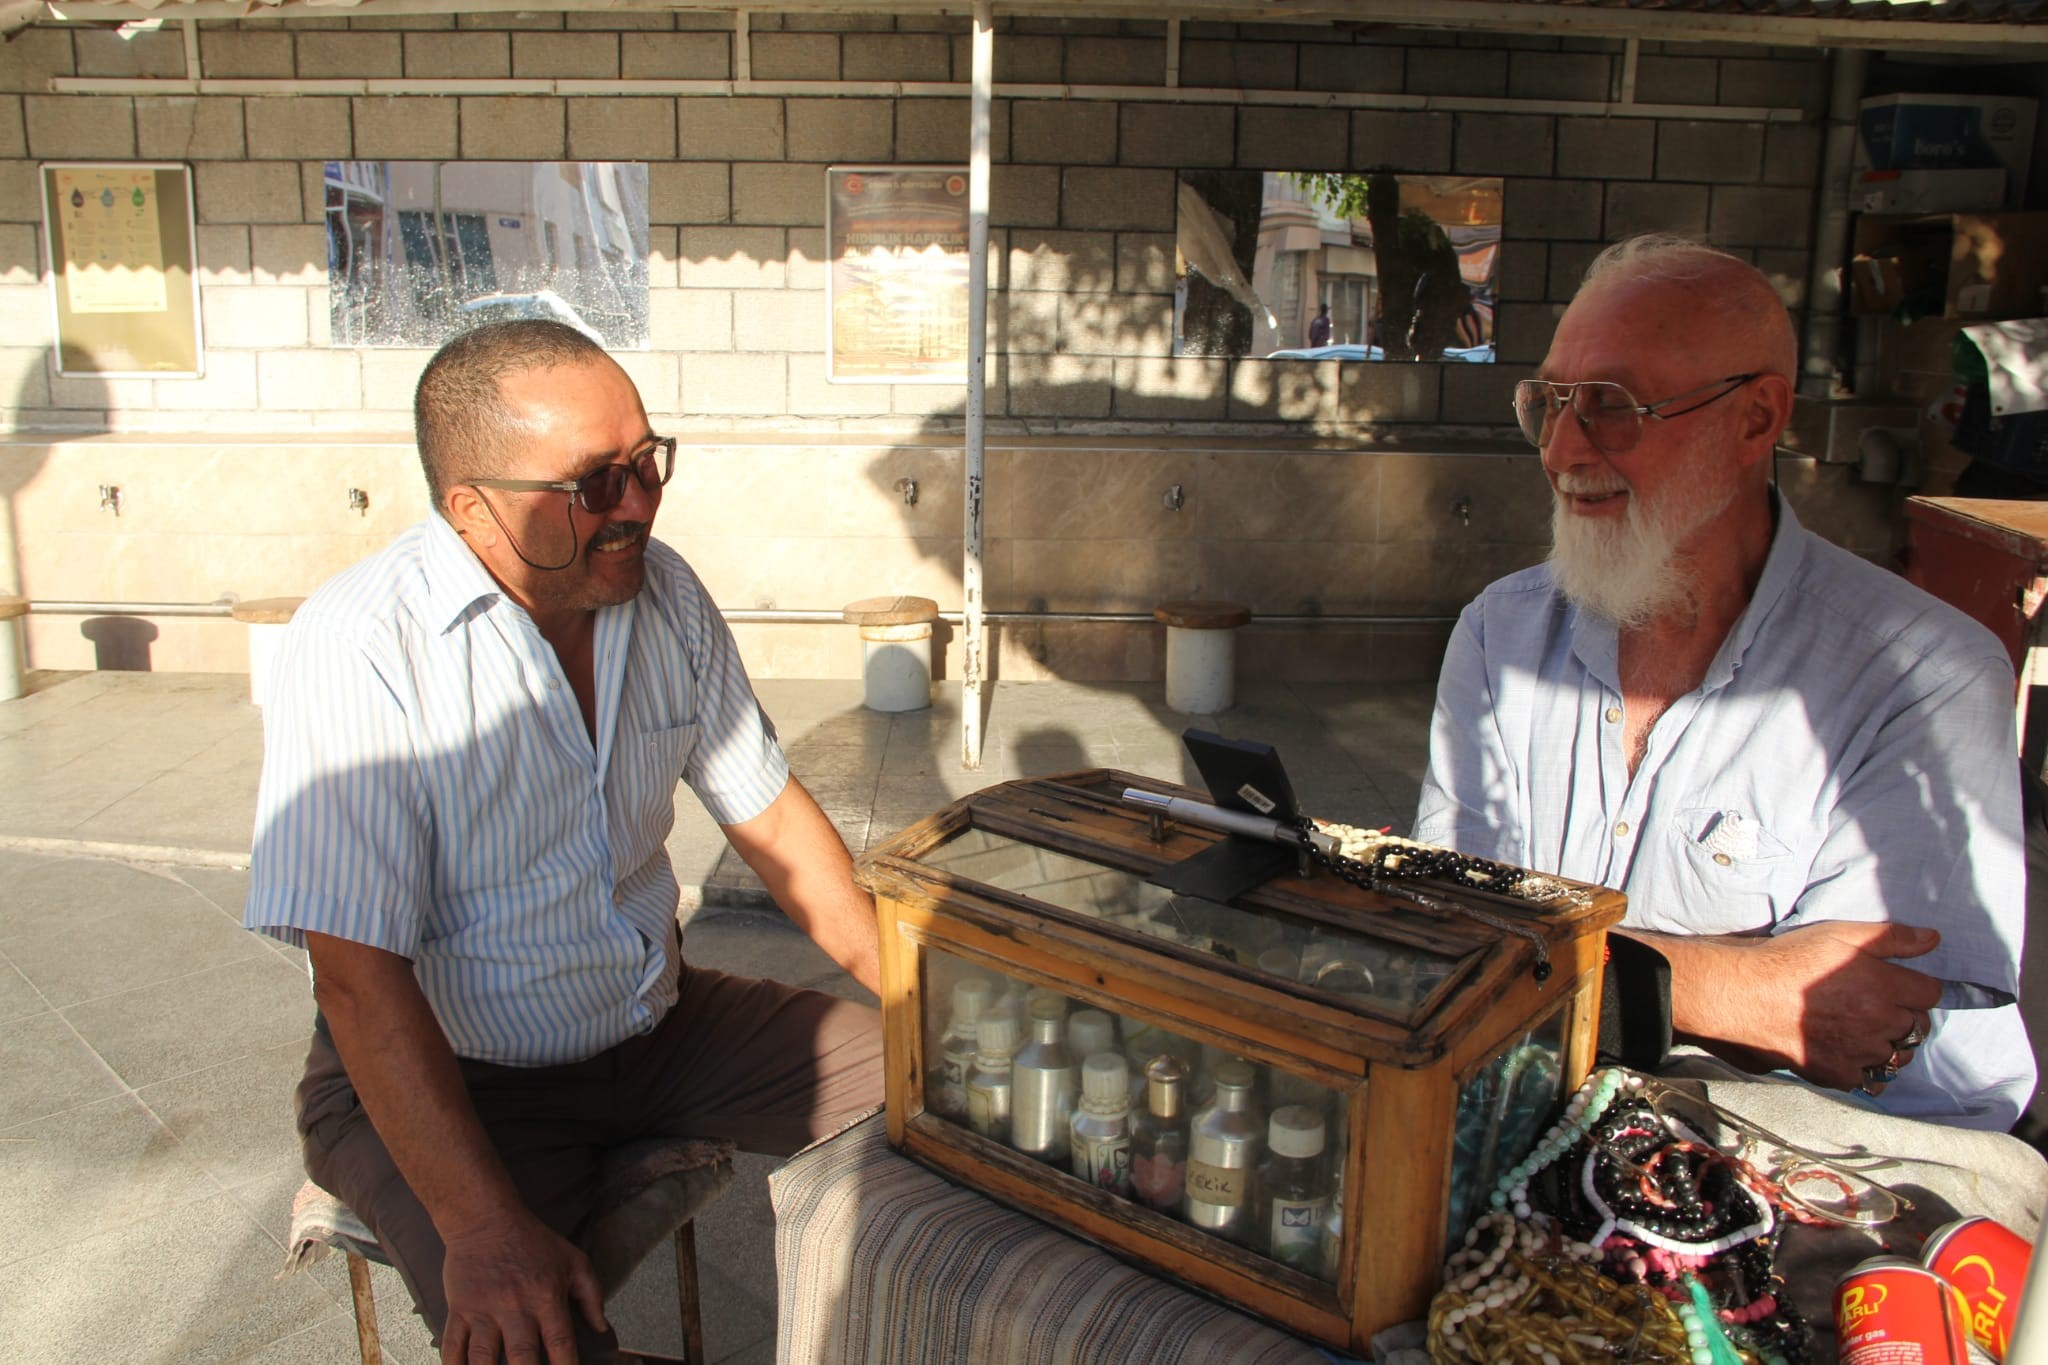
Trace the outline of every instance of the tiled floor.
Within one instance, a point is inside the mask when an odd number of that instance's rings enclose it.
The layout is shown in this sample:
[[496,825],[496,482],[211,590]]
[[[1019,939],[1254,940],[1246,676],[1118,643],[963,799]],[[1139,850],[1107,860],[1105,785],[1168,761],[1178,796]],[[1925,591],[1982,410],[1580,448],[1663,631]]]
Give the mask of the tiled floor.
[[[337,1261],[279,1280],[289,1197],[302,1178],[287,1108],[312,1014],[302,956],[239,929],[262,728],[241,676],[97,673],[36,676],[31,696],[0,705],[0,1277],[0,1361],[169,1362],[244,1360],[340,1365],[356,1359],[345,1274]],[[765,681],[759,690],[798,772],[857,851],[959,795],[1008,778],[1098,765],[1184,778],[1180,728],[1156,686],[1000,683],[992,698],[982,770],[961,767],[957,688],[930,710],[891,717],[864,711],[855,682]],[[1330,685],[1248,687],[1236,708],[1202,727],[1277,744],[1310,811],[1358,823],[1407,825],[1426,754],[1427,688]],[[685,794],[670,845],[685,892],[686,949],[694,962],[851,993],[859,990],[766,904],[708,819]],[[699,1243],[713,1361],[773,1361],[775,1286],[764,1158],[742,1156],[739,1182],[701,1220]],[[671,1259],[658,1252],[609,1307],[627,1345],[678,1351]],[[393,1275],[378,1272],[386,1350],[401,1363],[434,1359]]]

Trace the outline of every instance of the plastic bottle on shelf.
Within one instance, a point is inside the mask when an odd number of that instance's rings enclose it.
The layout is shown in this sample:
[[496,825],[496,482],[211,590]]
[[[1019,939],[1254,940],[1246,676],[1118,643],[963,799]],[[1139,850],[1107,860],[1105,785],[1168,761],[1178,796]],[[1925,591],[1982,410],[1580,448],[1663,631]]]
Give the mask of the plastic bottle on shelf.
[[977,1049],[974,1068],[969,1077],[966,1091],[968,1120],[973,1130],[984,1137],[1007,1143],[1010,1136],[1012,1089],[1012,1060],[1017,1047],[1017,1023],[1006,1010],[996,1010],[982,1015],[977,1024]]
[[1080,1178],[1126,1199],[1132,1194],[1131,1124],[1127,1063],[1118,1051],[1097,1051],[1083,1062],[1081,1104],[1071,1118],[1072,1171]]
[[934,1071],[936,1084],[931,1087],[927,1099],[928,1106],[942,1115],[958,1120],[965,1117],[967,1111],[966,1088],[977,1048],[977,1024],[995,998],[994,983],[984,976],[969,976],[958,981],[952,989],[950,1018],[939,1046],[940,1064]]
[[1289,1105],[1274,1110],[1269,1123],[1267,1155],[1260,1165],[1258,1182],[1263,1246],[1270,1258],[1313,1274],[1321,1273],[1323,1260],[1322,1233],[1330,1214],[1331,1194],[1325,1151],[1325,1125],[1321,1112],[1307,1105]]

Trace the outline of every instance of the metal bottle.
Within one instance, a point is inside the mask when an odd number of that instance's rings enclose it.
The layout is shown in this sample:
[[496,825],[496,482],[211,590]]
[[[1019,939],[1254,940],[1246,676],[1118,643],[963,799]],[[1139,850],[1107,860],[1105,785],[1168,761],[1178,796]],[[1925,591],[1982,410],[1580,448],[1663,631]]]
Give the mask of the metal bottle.
[[995,1010],[983,1014],[977,1023],[977,1050],[974,1067],[967,1082],[967,1110],[970,1126],[984,1137],[1003,1142],[1009,1141],[1012,1100],[1012,1060],[1017,1044],[1017,1023],[1007,1011]]
[[1253,1187],[1260,1146],[1260,1120],[1251,1100],[1255,1074],[1248,1063],[1232,1060],[1218,1063],[1213,1070],[1213,1097],[1209,1105],[1196,1114],[1191,1124],[1184,1213],[1187,1222],[1230,1240],[1249,1243],[1254,1238]]
[[966,1083],[974,1064],[978,1021],[994,999],[994,984],[985,977],[971,976],[956,982],[951,993],[951,1015],[940,1045],[940,1065],[935,1070],[936,1084],[927,1102],[936,1112],[958,1119],[966,1114]]
[[1030,1001],[1031,1040],[1015,1054],[1011,1076],[1013,1090],[1011,1145],[1021,1152],[1043,1161],[1065,1163],[1069,1155],[1070,1123],[1076,1096],[1075,1066],[1064,1045],[1066,1000],[1049,992]]
[[1103,1050],[1088,1056],[1083,1064],[1081,1104],[1071,1118],[1072,1168],[1077,1177],[1126,1199],[1132,1193],[1130,1112],[1127,1063],[1119,1052]]

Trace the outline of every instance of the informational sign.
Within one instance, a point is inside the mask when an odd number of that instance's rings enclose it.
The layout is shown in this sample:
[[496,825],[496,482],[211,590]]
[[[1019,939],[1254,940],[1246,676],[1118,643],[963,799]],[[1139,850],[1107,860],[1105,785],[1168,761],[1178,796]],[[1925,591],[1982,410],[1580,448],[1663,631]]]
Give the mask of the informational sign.
[[968,173],[965,167],[829,167],[828,171],[828,378],[834,382],[966,384],[968,353]]
[[202,372],[190,171],[179,164],[45,164],[41,169],[49,271],[58,345],[58,372],[64,375],[195,377]]

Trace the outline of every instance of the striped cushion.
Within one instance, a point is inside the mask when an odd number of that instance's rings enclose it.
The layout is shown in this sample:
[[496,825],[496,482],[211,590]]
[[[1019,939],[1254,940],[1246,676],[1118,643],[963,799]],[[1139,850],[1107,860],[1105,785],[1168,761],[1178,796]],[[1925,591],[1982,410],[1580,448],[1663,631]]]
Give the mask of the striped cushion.
[[1183,1365],[1325,1365],[1334,1357],[1279,1330],[1134,1267],[1093,1246],[948,1181],[888,1148],[884,1120],[879,1115],[796,1156],[769,1179],[777,1218],[780,1361],[870,1362],[1002,1362],[1006,1365],[1173,1361]]

